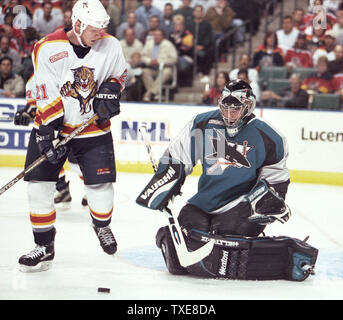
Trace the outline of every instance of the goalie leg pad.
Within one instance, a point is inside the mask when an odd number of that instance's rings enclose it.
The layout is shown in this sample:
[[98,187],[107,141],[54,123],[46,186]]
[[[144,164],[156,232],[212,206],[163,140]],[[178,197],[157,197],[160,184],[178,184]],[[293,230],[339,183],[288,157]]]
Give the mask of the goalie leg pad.
[[146,187],[145,187],[136,200],[136,203],[145,207],[155,210],[161,210],[168,204],[169,200],[180,193],[181,186],[184,182],[186,176],[183,163],[177,160],[165,156],[161,158],[158,167],[158,169]]
[[[188,273],[193,275],[210,278],[240,279],[251,280],[278,280],[283,279],[297,281],[304,281],[309,275],[313,273],[318,253],[317,249],[298,239],[283,236],[275,237],[259,237],[251,238],[236,236],[224,237],[214,236],[216,243],[211,254],[200,262],[186,268]],[[191,249],[202,245],[212,237],[208,234],[194,230],[190,232],[188,244]]]
[[161,227],[158,231],[156,235],[156,243],[157,247],[161,249],[162,253],[166,266],[168,270],[171,274],[178,275],[187,274],[187,270],[181,266],[174,246],[168,226],[164,226],[166,227]]

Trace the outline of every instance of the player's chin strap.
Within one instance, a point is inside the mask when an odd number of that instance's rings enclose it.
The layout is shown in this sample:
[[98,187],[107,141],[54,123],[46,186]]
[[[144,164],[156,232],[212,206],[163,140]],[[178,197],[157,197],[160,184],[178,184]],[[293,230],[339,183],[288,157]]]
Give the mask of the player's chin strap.
[[83,48],[87,48],[88,47],[84,45],[82,41],[81,36],[83,32],[87,26],[83,23],[81,21],[80,32],[79,34],[78,34],[75,29],[75,25],[73,28],[73,31],[79,43]]
[[[181,266],[187,267],[196,263],[202,260],[209,255],[212,251],[215,241],[212,239],[207,243],[198,249],[190,252],[187,247],[179,224],[178,219],[174,217],[172,212],[167,204],[162,210],[165,213],[168,220],[168,224],[174,246]],[[156,172],[158,168],[153,155],[150,143],[147,136],[146,126],[142,125],[139,129],[147,149],[154,172]],[[169,204],[173,202],[170,200]]]

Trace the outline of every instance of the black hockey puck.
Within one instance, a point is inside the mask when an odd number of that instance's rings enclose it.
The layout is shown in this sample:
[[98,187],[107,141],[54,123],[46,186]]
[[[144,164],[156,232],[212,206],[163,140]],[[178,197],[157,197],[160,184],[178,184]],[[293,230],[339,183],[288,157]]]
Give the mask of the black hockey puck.
[[110,288],[106,288],[100,287],[98,288],[98,292],[105,293],[110,293]]

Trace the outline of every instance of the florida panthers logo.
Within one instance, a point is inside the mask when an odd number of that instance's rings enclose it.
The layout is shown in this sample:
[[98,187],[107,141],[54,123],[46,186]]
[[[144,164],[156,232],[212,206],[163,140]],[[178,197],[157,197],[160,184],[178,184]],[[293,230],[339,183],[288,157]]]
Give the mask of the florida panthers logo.
[[91,112],[91,107],[90,103],[91,99],[95,96],[97,88],[97,81],[94,80],[94,68],[90,68],[83,66],[72,70],[74,78],[74,82],[67,81],[62,87],[60,91],[61,95],[65,97],[70,97],[74,98],[78,100],[80,104],[80,111],[81,115]]
[[215,129],[214,130],[216,133],[216,137],[211,136],[210,138],[212,145],[212,149],[213,153],[210,154],[205,157],[206,159],[212,161],[216,162],[208,168],[207,171],[208,174],[218,174],[222,173],[225,169],[231,166],[238,168],[245,167],[250,169],[251,165],[247,158],[247,153],[254,147],[248,146],[248,142],[244,140],[243,145],[235,143],[231,143],[227,141],[224,133],[219,130]]

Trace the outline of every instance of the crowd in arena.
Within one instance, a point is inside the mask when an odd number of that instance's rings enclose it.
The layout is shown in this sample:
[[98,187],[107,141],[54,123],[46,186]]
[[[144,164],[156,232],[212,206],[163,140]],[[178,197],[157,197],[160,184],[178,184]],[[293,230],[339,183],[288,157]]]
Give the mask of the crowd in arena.
[[[194,79],[194,73],[206,76],[210,75],[214,62],[216,40],[230,30],[234,29],[233,37],[221,42],[217,52],[224,61],[227,50],[232,44],[239,45],[245,42],[248,31],[245,22],[250,21],[255,35],[261,26],[261,19],[266,13],[266,6],[269,0],[101,0],[110,18],[107,32],[119,39],[128,65],[128,78],[123,100],[132,101],[159,101],[161,83],[168,83],[173,79],[175,67],[177,71],[177,87],[191,86]],[[249,82],[257,98],[257,104],[278,107],[309,108],[314,94],[333,94],[340,97],[341,105],[343,100],[343,6],[342,0],[309,0],[308,8],[298,8],[290,15],[283,15],[282,28],[267,32],[262,43],[254,49],[252,55],[245,53],[240,56],[237,68],[232,70],[221,70],[217,73],[212,87],[204,93],[202,103],[215,105],[225,83],[230,80],[240,78]],[[0,97],[24,97],[26,83],[33,73],[31,54],[34,46],[42,37],[60,28],[72,29],[72,6],[77,0],[0,0],[1,11],[0,22]],[[264,69],[272,67],[280,68],[286,71],[280,78],[287,79],[287,84],[275,91],[263,77]]]

